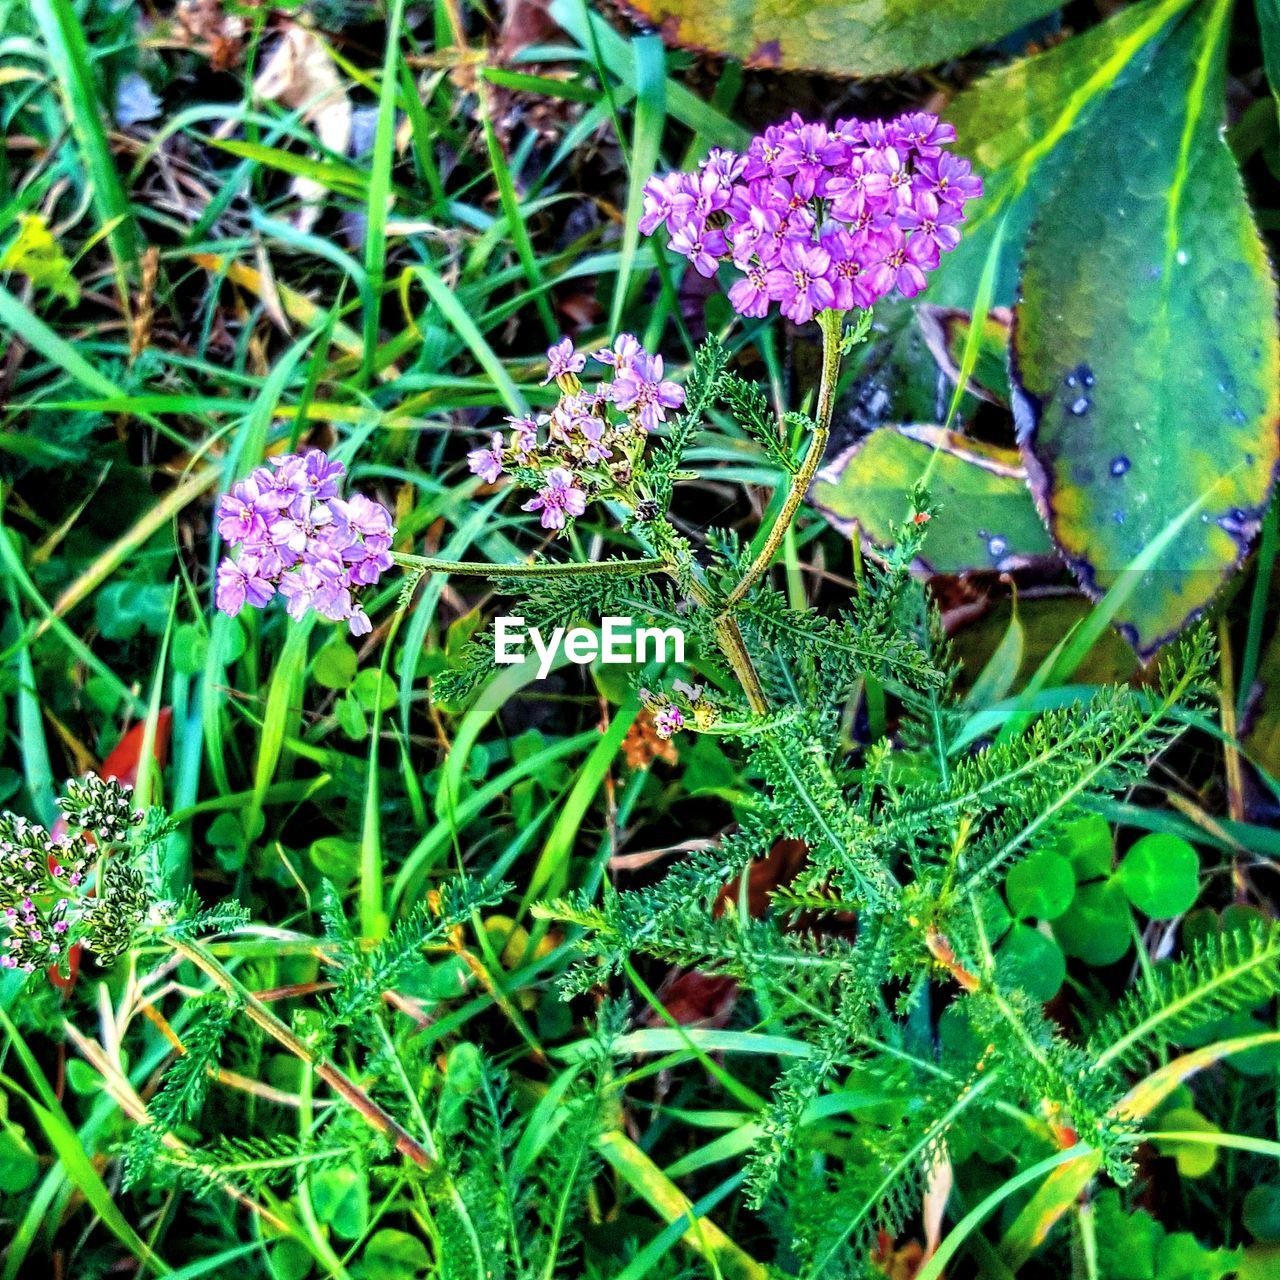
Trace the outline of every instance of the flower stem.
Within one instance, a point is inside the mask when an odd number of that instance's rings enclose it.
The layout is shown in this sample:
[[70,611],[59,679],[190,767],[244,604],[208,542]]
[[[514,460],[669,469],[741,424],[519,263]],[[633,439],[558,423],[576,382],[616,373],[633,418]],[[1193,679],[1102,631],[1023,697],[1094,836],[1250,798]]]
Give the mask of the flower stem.
[[664,571],[667,562],[659,558],[605,560],[601,561],[540,563],[522,562],[503,564],[480,561],[453,561],[402,553],[393,553],[394,561],[406,569],[493,578],[609,575],[642,576]]
[[728,610],[740,603],[766,572],[781,544],[824,456],[829,436],[841,355],[843,313],[828,308],[817,315],[823,338],[823,358],[814,432],[800,468],[796,473],[781,511],[755,560],[724,602],[723,609]]
[[223,991],[240,1005],[248,1018],[283,1047],[304,1062],[375,1130],[387,1137],[400,1152],[422,1168],[434,1168],[438,1160],[359,1086],[335,1066],[311,1050],[309,1046],[242,983],[199,941],[169,937],[165,940],[181,955],[199,968]]
[[752,711],[760,716],[769,712],[769,704],[741,632],[735,619],[730,616],[722,616],[716,619],[716,630],[722,651],[729,662],[742,687]]
[[[769,704],[741,632],[735,619],[730,616],[720,615],[715,618],[715,628],[719,646],[739,682],[753,712],[764,716],[769,710]],[[714,609],[714,598],[703,584],[694,579],[689,583],[690,595],[696,604],[705,609]],[[668,571],[678,582],[679,578],[674,565],[668,565]]]

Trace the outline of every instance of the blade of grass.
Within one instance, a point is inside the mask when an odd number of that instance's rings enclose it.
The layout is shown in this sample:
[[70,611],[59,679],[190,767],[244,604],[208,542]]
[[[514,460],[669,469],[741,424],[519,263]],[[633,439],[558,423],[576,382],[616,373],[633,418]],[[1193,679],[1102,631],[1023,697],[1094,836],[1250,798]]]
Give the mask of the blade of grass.
[[138,253],[137,229],[107,138],[86,35],[70,0],[31,0],[31,11],[39,27],[52,69],[68,107],[68,121],[84,162],[101,223],[113,225],[108,237],[122,298],[127,298],[128,269],[136,262]]
[[606,1161],[630,1188],[655,1210],[665,1223],[678,1223],[688,1219],[689,1224],[680,1237],[687,1246],[714,1267],[728,1280],[767,1280],[768,1270],[748,1254],[714,1222],[696,1213],[690,1201],[648,1156],[619,1130],[604,1133],[597,1141],[597,1148]]
[[0,1009],[0,1027],[5,1031],[34,1091],[34,1095],[13,1081],[0,1077],[9,1088],[23,1097],[35,1116],[68,1176],[80,1191],[103,1223],[140,1262],[149,1265],[163,1275],[171,1274],[172,1269],[152,1251],[124,1217],[86,1151],[35,1057],[17,1028],[4,1011]]
[[567,885],[572,853],[585,816],[620,751],[624,739],[640,710],[640,704],[636,695],[630,695],[616,710],[608,729],[599,739],[588,756],[551,832],[529,879],[518,914],[523,915],[535,899],[542,896],[554,897],[562,893]]
[[518,416],[528,413],[528,404],[467,309],[460,303],[456,295],[434,271],[424,265],[406,269],[408,273],[421,281],[432,301],[492,380],[495,388],[512,415]]
[[629,162],[629,185],[621,252],[610,312],[608,336],[617,336],[632,284],[632,273],[640,237],[639,221],[643,211],[644,187],[656,169],[666,117],[666,91],[667,87],[665,46],[658,35],[643,35],[632,41],[637,95],[633,123],[633,137]]
[[385,31],[385,59],[382,74],[366,210],[365,267],[369,286],[363,309],[363,357],[360,380],[367,385],[374,373],[374,359],[378,344],[380,306],[386,278],[386,224],[395,146],[397,83],[405,4],[405,0],[391,0]]

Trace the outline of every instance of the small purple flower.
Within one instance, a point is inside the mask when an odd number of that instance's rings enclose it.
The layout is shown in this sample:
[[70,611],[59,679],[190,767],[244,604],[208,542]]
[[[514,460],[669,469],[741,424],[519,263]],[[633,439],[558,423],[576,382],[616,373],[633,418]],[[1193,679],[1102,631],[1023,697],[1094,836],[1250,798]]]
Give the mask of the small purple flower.
[[[331,459],[320,450],[310,450],[303,455],[299,484],[302,492],[315,500],[324,501],[337,497],[339,492],[339,483],[347,473],[343,463]],[[286,466],[286,459],[273,459],[277,466]]]
[[685,180],[673,186],[671,221],[704,227],[711,214],[723,209],[728,205],[731,195],[731,185],[721,174],[711,169],[704,169],[695,174],[680,175]]
[[547,350],[548,372],[542,383],[543,386],[555,379],[578,373],[585,367],[586,357],[575,350],[572,340],[567,336]]
[[913,192],[912,170],[903,154],[895,147],[887,147],[874,153],[870,163],[870,171],[866,174],[863,185],[864,191],[869,200],[886,204],[891,209],[900,209],[910,204]]
[[491,436],[489,447],[471,450],[467,455],[468,468],[471,472],[478,475],[488,484],[495,484],[504,469],[504,442],[502,432],[494,431]]
[[627,369],[639,354],[643,354],[643,348],[639,341],[631,333],[623,333],[618,336],[612,347],[603,348],[593,354],[592,358],[599,363],[612,367],[619,373]]
[[666,418],[666,409],[677,409],[683,405],[685,398],[684,390],[672,381],[663,381],[663,358],[659,355],[649,356],[643,352],[632,361],[631,367],[618,376],[613,383],[612,400],[616,407],[636,417],[645,431],[652,431]]
[[755,318],[762,317],[767,313],[771,298],[767,282],[768,271],[762,266],[745,266],[744,270],[745,274],[729,288],[729,299],[731,304],[739,314]]
[[684,727],[686,722],[684,714],[674,702],[666,702],[654,712],[654,725],[658,736],[664,739],[669,739]]
[[781,146],[775,172],[782,175],[804,172],[817,179],[825,167],[838,165],[847,159],[850,149],[848,144],[839,138],[832,138],[826,126],[820,123],[794,124],[789,128]]
[[713,174],[726,186],[732,184],[741,175],[746,163],[745,158],[727,149],[712,148],[699,167]]
[[583,491],[575,487],[573,475],[566,468],[556,467],[545,473],[545,484],[532,499],[523,504],[522,509],[529,512],[541,511],[541,524],[543,528],[560,530],[565,527],[567,519],[581,515],[585,509],[586,498]]
[[641,234],[648,236],[669,219],[673,211],[672,204],[673,184],[681,175],[674,173],[661,178],[655,176],[649,179],[643,190],[643,212],[638,224]]
[[245,552],[237,562],[226,557],[218,566],[215,602],[218,609],[232,617],[236,616],[247,603],[260,608],[269,602],[275,590],[270,580],[260,576],[258,558]]
[[899,125],[902,138],[922,157],[933,157],[939,155],[943,146],[955,140],[956,132],[951,124],[939,121],[936,115],[926,112],[915,112],[900,118]]
[[764,208],[749,198],[743,203],[747,205],[744,216],[735,225],[733,233],[732,256],[735,266],[746,272],[753,257],[772,260],[778,254],[783,231],[781,215],[774,209]]
[[931,270],[938,265],[940,253],[954,249],[962,236],[958,227],[964,220],[964,215],[956,205],[939,203],[936,197],[928,190],[917,193],[913,208],[900,210],[897,217],[898,225],[911,233],[911,242],[932,245]]
[[718,260],[727,252],[727,244],[721,231],[698,228],[690,222],[674,231],[668,247],[687,258],[699,274],[707,278],[714,276],[718,266]]
[[936,250],[930,241],[913,237],[907,240],[899,227],[893,225],[886,234],[881,257],[872,268],[870,282],[872,288],[879,297],[896,288],[904,297],[911,297],[923,290],[927,283],[925,272],[930,269],[930,260],[936,261]]
[[[538,441],[539,420],[527,415],[522,417],[509,416],[503,419],[512,425],[510,444],[512,452],[520,459],[524,459],[537,450]],[[480,449],[467,456],[469,461],[475,452],[488,452]],[[496,449],[496,440],[493,445]]]
[[356,533],[365,544],[375,543],[388,548],[395,533],[388,509],[358,492],[349,499],[334,498],[332,506],[339,532],[348,546],[350,536]]
[[770,270],[767,279],[770,296],[781,303],[782,314],[798,323],[806,323],[817,311],[833,306],[835,299],[834,290],[826,275],[830,265],[830,254],[821,246],[787,242],[783,247],[779,266]]
[[267,534],[267,519],[274,515],[275,507],[265,502],[253,477],[235,484],[231,491],[221,497],[217,511],[219,536],[233,546],[261,541]]
[[841,311],[870,307],[875,300],[868,282],[868,267],[877,257],[875,242],[862,238],[856,238],[838,224],[832,223],[822,229],[821,244],[829,253],[831,263],[828,274],[835,296],[834,307]]
[[[395,531],[389,510],[360,493],[343,500],[338,487],[347,469],[317,449],[304,454],[272,458],[272,468],[258,468],[221,501],[219,509],[224,518],[252,529],[238,559],[225,558],[216,571],[215,602],[220,610],[234,617],[246,605],[264,607],[277,592],[285,599],[287,612],[296,619],[311,609],[330,619],[348,621],[354,633],[361,634],[371,625],[352,595],[353,590],[376,583],[393,562],[390,550]],[[240,505],[248,502],[261,518],[261,528],[246,517]]]
[[[742,315],[763,316],[774,299],[786,314],[800,323],[828,305],[842,311],[868,306],[891,289],[911,296],[923,287],[924,274],[937,267],[941,253],[955,247],[963,203],[981,193],[981,183],[966,163],[946,151],[955,131],[929,112],[917,112],[888,121],[839,120],[831,127],[794,116],[753,139],[743,155],[713,152],[696,173],[668,175],[647,185],[642,230],[647,233],[666,223],[669,249],[684,256],[701,275],[710,278],[728,256],[739,276],[729,283],[730,302]],[[831,253],[830,267],[819,272],[813,254],[817,247]],[[893,226],[903,235],[903,243],[884,241]]]
[[960,206],[969,200],[982,194],[982,180],[972,173],[969,162],[950,153],[944,152],[935,158],[927,158],[921,162],[921,171],[927,182],[927,189],[933,193],[940,202]]

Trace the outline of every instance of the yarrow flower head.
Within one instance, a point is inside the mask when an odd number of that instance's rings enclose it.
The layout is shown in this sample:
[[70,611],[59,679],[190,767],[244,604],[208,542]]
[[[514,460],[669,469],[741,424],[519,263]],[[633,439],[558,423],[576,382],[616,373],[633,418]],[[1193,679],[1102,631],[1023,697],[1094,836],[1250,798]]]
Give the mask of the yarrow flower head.
[[372,626],[359,601],[360,588],[375,584],[392,563],[390,551],[395,529],[388,509],[359,493],[346,500],[339,495],[346,467],[319,450],[271,458],[269,467],[260,467],[221,498],[218,510],[218,532],[239,554],[222,560],[217,572],[215,600],[220,611],[235,617],[245,606],[264,607],[277,592],[285,599],[287,611],[297,619],[311,609],[332,621],[346,621],[353,635],[367,634]]
[[682,408],[686,396],[681,386],[666,377],[662,356],[648,352],[634,335],[624,333],[610,346],[593,352],[589,358],[612,374],[605,380],[585,387],[577,375],[587,368],[587,356],[576,350],[571,339],[564,338],[547,350],[549,373],[543,384],[555,379],[561,396],[549,415],[507,417],[511,433],[492,432],[488,445],[471,450],[466,457],[470,471],[492,484],[505,472],[537,493],[521,509],[540,513],[541,527],[559,532],[584,511],[588,501],[614,496],[639,511],[646,497],[633,489],[647,435],[666,421],[668,412]]
[[[12,813],[0,814],[0,967],[30,973],[52,966],[65,972],[70,947],[81,941],[107,963],[123,950],[150,905],[143,879],[118,850],[145,816],[132,806],[132,789],[118,781],[90,776],[67,783],[65,796],[58,802],[66,822],[59,835]],[[92,887],[93,868],[110,854],[110,864]]]
[[742,275],[729,289],[730,302],[741,315],[761,317],[775,301],[784,315],[801,324],[821,310],[867,309],[892,291],[910,297],[922,291],[944,252],[958,244],[965,203],[981,194],[982,184],[967,162],[944,149],[955,139],[954,129],[928,112],[915,112],[890,121],[837,120],[832,127],[795,116],[754,138],[743,155],[715,149],[695,173],[677,172],[651,179],[645,186],[641,232],[652,234],[665,225],[671,249],[687,258],[699,273],[710,278],[726,260]]

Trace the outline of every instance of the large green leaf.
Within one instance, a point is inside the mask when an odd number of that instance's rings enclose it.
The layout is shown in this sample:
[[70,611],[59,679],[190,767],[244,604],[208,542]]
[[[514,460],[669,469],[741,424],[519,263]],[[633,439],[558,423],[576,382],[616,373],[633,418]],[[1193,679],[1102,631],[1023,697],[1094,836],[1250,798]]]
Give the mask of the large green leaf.
[[1055,0],[862,0],[815,3],[810,0],[731,0],[720,4],[699,0],[627,0],[624,8],[659,27],[665,39],[678,45],[727,54],[752,66],[816,71],[833,75],[877,75],[932,65],[998,38],[1060,7]]
[[1042,199],[1052,191],[1080,148],[1091,147],[1091,127],[1111,92],[1145,73],[1188,0],[1147,0],[1035,57],[1018,60],[989,74],[953,100],[944,113],[957,130],[956,152],[970,159],[984,179],[984,196],[968,206],[964,237],[956,250],[945,258],[926,295],[929,303],[969,309],[996,228],[1004,224],[994,303],[1009,307],[1017,299],[1017,274],[1029,231]]
[[1181,17],[1164,37],[1146,73],[1112,89],[1094,128],[1039,209],[1027,246],[1012,349],[1015,410],[1037,505],[1087,590],[1100,596],[1153,540],[1198,503],[1200,507],[1162,550],[1115,620],[1142,656],[1148,655],[1206,606],[1241,559],[1265,507],[1278,452],[1280,369],[1274,281],[1232,157],[1222,137],[1227,0],[1214,0]]
[[923,475],[935,450],[939,450],[929,484],[941,510],[931,523],[925,545],[926,568],[937,573],[958,573],[977,570],[1010,570],[1054,555],[1052,544],[1035,509],[1017,453],[986,446],[930,425],[879,428],[835,458],[817,475],[808,500],[846,535],[859,531],[875,546],[888,546],[894,539],[892,526],[904,518],[909,490]]

